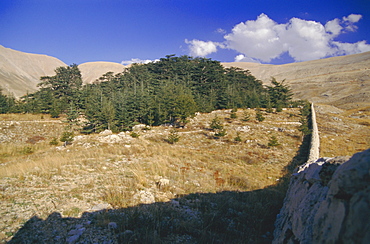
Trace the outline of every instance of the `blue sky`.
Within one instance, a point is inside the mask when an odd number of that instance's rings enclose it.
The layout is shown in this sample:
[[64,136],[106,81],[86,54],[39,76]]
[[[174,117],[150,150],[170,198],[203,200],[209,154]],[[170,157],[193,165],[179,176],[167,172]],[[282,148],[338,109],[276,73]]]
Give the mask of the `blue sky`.
[[97,61],[108,61],[127,64],[133,61],[159,59],[168,54],[202,56],[224,62],[247,61],[278,64],[303,61],[341,55],[370,51],[370,0],[364,0],[250,0],[93,0],[0,0],[0,45],[20,51],[54,56],[67,64]]

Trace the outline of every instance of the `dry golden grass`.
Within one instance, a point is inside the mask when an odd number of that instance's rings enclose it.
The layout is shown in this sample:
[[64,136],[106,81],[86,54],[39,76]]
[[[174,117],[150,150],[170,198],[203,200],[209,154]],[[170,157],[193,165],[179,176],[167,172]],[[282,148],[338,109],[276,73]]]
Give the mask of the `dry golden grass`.
[[[125,165],[125,172],[130,172],[135,178],[138,185],[146,186],[153,181],[154,175],[166,178],[180,185],[179,194],[188,194],[194,191],[201,192],[214,192],[224,190],[247,190],[258,189],[274,183],[284,174],[283,169],[295,154],[300,143],[296,125],[286,125],[281,123],[299,121],[297,109],[293,109],[277,114],[265,114],[266,120],[260,124],[255,121],[255,110],[249,110],[251,120],[247,122],[242,121],[244,111],[240,110],[237,113],[238,119],[230,119],[230,111],[219,111],[209,114],[203,114],[196,117],[185,129],[179,130],[180,141],[173,145],[166,142],[170,128],[162,127],[157,127],[145,133],[140,131],[141,136],[128,142],[129,147],[121,143],[113,144],[102,143],[98,141],[99,135],[86,136],[81,143],[77,143],[64,149],[58,150],[48,144],[53,136],[44,136],[48,139],[32,144],[23,142],[15,144],[11,143],[2,143],[0,150],[1,160],[0,177],[15,176],[37,171],[45,174],[64,165],[82,165],[100,170],[99,163],[108,159],[112,161],[131,160],[132,163]],[[209,124],[216,114],[221,119],[227,131],[227,136],[215,140],[209,128]],[[32,119],[39,120],[41,115],[6,115],[5,118],[9,121],[23,121]],[[267,147],[268,142],[272,135],[277,137],[281,146],[272,148]],[[38,136],[37,131],[29,126],[25,137]],[[233,139],[237,136],[237,129],[247,127],[246,131],[239,132],[242,142],[237,142]],[[71,167],[70,171],[77,174],[82,173],[75,168]],[[57,130],[62,132],[64,124],[53,124],[61,127]],[[91,147],[83,146],[87,143],[91,144]]]
[[[370,148],[370,107],[364,107],[355,109],[338,111],[334,110],[330,113],[330,109],[324,113],[318,113],[317,119],[320,136],[320,156],[325,157],[330,157],[343,155],[353,155],[353,154]],[[323,107],[326,105],[317,105]]]
[[[5,210],[12,205],[12,209],[25,205],[20,211],[27,209],[24,217],[7,224],[16,227],[30,214],[46,218],[53,212],[59,212],[65,216],[78,217],[96,203],[108,203],[116,209],[128,209],[137,207],[141,203],[140,192],[146,192],[154,195],[154,202],[165,202],[178,198],[187,203],[194,195],[207,205],[215,203],[223,206],[224,197],[235,192],[235,202],[229,201],[230,207],[246,212],[252,211],[256,218],[266,218],[257,225],[253,224],[261,232],[265,227],[264,221],[269,221],[270,226],[284,196],[284,189],[275,186],[287,172],[286,167],[297,154],[301,141],[301,135],[298,129],[299,109],[289,109],[277,114],[263,112],[266,119],[262,122],[255,121],[255,110],[248,110],[250,121],[243,121],[244,111],[239,109],[236,119],[230,119],[230,110],[218,111],[212,113],[197,115],[184,129],[178,129],[179,141],[173,144],[166,142],[172,128],[160,126],[147,131],[137,131],[141,135],[137,138],[120,135],[121,140],[116,143],[108,142],[111,136],[96,135],[78,136],[71,146],[58,147],[48,144],[55,137],[59,139],[66,125],[55,120],[48,122],[49,118],[40,119],[40,115],[5,115],[0,123],[4,137],[0,147],[0,177],[6,186],[12,185],[17,192],[1,191],[0,195],[5,212],[0,212],[12,220],[11,210]],[[227,132],[225,137],[216,138],[210,128],[210,124],[216,113]],[[208,206],[204,211],[204,221],[213,227],[213,213],[208,213]],[[267,147],[272,135],[276,137],[280,145],[276,147]],[[236,197],[240,193],[249,193],[245,199]],[[166,207],[160,207],[159,215],[164,214]],[[103,221],[112,221],[112,216],[106,216]],[[185,230],[191,222],[183,222]],[[7,226],[0,226],[0,231],[7,229]],[[258,190],[267,188],[274,186],[272,190]],[[208,227],[204,227],[204,233],[208,233]],[[238,135],[241,141],[234,141]],[[194,206],[201,209],[204,205]],[[266,213],[266,206],[271,210]],[[255,236],[260,234],[249,233]]]

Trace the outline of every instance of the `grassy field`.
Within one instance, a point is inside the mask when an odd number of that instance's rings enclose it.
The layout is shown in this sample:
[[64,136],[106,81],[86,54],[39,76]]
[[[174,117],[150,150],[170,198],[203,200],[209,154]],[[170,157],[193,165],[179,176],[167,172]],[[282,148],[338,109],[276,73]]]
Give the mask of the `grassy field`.
[[370,148],[370,107],[361,107],[354,109],[346,110],[342,110],[330,105],[318,104],[316,106],[318,129],[319,127],[320,143],[320,157],[346,156],[350,156],[356,153]]
[[[1,204],[0,213],[4,220],[0,227],[0,238],[7,241],[19,228],[34,215],[46,220],[52,212],[58,212],[64,217],[73,217],[78,218],[85,212],[92,212],[97,205],[104,204],[113,210],[97,220],[100,226],[113,221],[118,223],[120,231],[132,230],[142,234],[135,236],[133,243],[143,242],[155,232],[157,236],[153,243],[166,242],[171,243],[171,238],[180,238],[186,234],[191,242],[241,242],[248,241],[270,242],[272,234],[273,223],[282,203],[285,194],[288,166],[303,163],[305,159],[301,134],[298,130],[300,117],[298,109],[287,109],[279,113],[267,113],[263,111],[265,118],[264,122],[257,122],[255,118],[256,111],[252,109],[236,111],[236,118],[231,118],[231,110],[214,111],[208,114],[200,114],[190,120],[186,127],[174,132],[172,127],[161,126],[136,130],[137,137],[132,137],[131,132],[109,135],[76,135],[73,144],[66,147],[49,144],[55,138],[60,138],[65,126],[60,120],[38,115],[1,115],[0,120],[1,135],[0,162],[1,190],[0,194]],[[222,137],[216,137],[209,125],[216,116],[220,120],[227,134]],[[140,208],[140,214],[145,215],[142,204],[148,207],[152,221],[150,225],[142,219],[132,222]],[[167,217],[172,220],[167,223],[178,227],[172,231],[164,230],[162,225]],[[187,209],[197,214],[195,219],[184,219],[183,212]],[[169,143],[169,136],[174,134],[179,137],[179,141],[173,144]],[[117,219],[117,214],[122,212],[131,217]],[[250,121],[244,121],[247,114]],[[178,205],[182,206],[180,211]]]

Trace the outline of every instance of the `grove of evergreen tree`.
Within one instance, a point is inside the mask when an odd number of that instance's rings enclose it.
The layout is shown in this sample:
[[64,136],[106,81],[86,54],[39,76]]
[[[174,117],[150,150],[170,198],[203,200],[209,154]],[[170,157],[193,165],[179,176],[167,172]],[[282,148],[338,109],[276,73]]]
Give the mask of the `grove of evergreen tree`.
[[82,85],[82,77],[77,65],[56,68],[54,76],[41,77],[40,88],[37,92],[24,96],[18,101],[12,100],[0,93],[0,113],[9,112],[48,113],[57,118],[61,114],[67,114],[69,124],[73,124],[79,115],[83,115],[87,121],[82,131],[88,133],[97,132],[107,129],[115,131],[127,130],[137,123],[143,123],[149,125],[158,125],[167,123],[179,126],[186,124],[186,119],[196,112],[209,112],[217,109],[238,108],[251,108],[288,106],[292,95],[289,87],[284,82],[279,83],[273,78],[272,82],[273,86],[265,88],[249,71],[236,68],[224,68],[220,62],[205,58],[195,58],[188,56],[167,55],[159,61],[146,64],[134,64],[121,73],[115,74],[111,72],[104,74],[93,84]]

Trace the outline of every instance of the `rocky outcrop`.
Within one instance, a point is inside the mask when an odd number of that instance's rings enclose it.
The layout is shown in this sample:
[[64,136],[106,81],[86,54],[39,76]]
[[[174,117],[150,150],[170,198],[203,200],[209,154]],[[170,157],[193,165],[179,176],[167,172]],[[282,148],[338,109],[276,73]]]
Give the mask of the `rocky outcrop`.
[[348,160],[346,157],[327,158],[322,158],[312,163],[308,163],[302,166],[293,174],[283,207],[280,212],[275,223],[274,239],[273,243],[370,243],[370,149],[356,154]]

